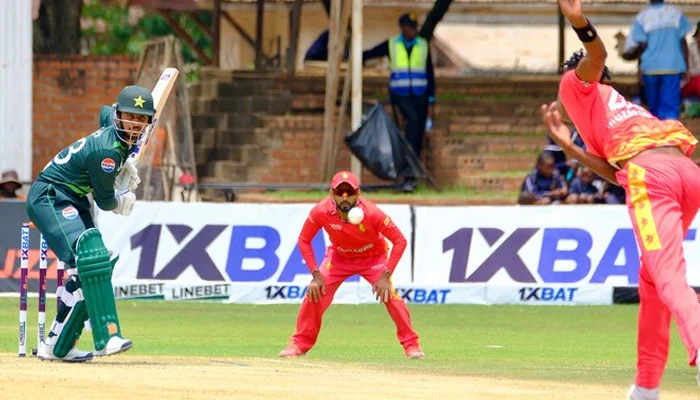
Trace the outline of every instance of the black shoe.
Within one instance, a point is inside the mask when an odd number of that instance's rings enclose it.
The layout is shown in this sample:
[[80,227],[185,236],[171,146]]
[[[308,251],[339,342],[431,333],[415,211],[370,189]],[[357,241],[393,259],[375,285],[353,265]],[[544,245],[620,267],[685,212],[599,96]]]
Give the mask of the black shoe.
[[401,186],[401,190],[405,193],[412,193],[414,192],[416,188],[416,184],[415,181],[407,181]]

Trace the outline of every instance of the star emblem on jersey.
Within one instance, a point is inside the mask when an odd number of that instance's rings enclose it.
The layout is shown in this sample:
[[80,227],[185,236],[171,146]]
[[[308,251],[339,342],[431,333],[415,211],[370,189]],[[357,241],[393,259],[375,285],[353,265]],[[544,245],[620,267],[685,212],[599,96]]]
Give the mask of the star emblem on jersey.
[[144,108],[144,106],[145,100],[140,96],[134,99],[135,103],[134,107],[135,106],[136,107]]

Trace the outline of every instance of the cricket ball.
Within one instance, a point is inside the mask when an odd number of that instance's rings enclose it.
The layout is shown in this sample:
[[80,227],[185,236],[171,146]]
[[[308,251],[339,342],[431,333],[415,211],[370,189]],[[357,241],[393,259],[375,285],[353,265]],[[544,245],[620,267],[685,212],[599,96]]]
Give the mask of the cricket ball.
[[359,207],[353,207],[348,213],[348,221],[351,223],[355,225],[359,224],[363,220],[364,216],[364,211]]

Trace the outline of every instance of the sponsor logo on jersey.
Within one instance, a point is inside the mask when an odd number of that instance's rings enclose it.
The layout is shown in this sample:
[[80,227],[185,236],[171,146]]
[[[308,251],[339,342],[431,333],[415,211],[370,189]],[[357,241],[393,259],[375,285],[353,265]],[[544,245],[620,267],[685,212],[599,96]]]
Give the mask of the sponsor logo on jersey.
[[116,168],[116,164],[114,160],[110,158],[106,158],[102,160],[101,164],[101,168],[104,172],[109,173],[113,172]]
[[70,220],[72,220],[78,217],[78,213],[79,214],[77,209],[71,206],[67,206],[69,207],[65,207],[62,211],[62,215],[65,219]]

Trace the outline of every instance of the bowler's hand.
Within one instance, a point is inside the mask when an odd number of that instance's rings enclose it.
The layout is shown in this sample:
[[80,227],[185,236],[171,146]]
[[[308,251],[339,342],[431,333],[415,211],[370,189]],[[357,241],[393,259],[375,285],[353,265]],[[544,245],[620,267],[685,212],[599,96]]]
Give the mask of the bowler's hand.
[[308,287],[307,294],[312,302],[316,303],[320,301],[321,297],[326,294],[326,288],[322,275],[317,271],[313,271],[313,278],[311,282]]
[[544,124],[548,129],[548,134],[558,145],[564,149],[572,145],[571,137],[571,133],[568,127],[563,122],[559,112],[557,109],[557,102],[553,102],[548,105],[544,104],[541,107],[541,113]]
[[566,16],[572,24],[576,21],[582,19],[583,15],[581,3],[581,0],[559,0],[559,3],[562,14]]
[[391,283],[388,274],[382,273],[380,278],[373,286],[373,293],[375,293],[376,299],[381,302],[386,303],[389,301],[389,297],[391,292]]

